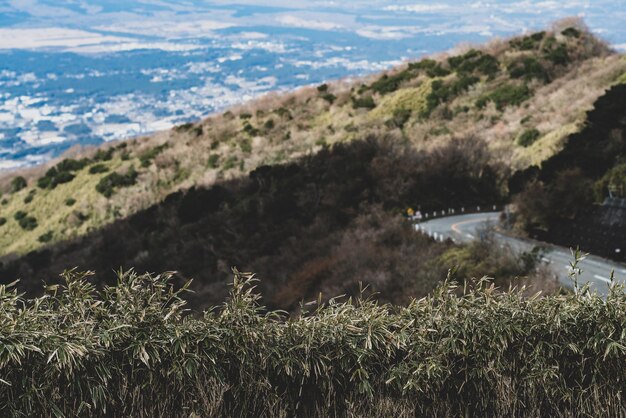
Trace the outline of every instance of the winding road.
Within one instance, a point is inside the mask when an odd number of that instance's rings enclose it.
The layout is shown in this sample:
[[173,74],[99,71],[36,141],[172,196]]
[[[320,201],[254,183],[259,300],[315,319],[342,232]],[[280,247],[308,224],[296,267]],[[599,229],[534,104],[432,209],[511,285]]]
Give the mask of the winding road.
[[[415,225],[416,230],[422,231],[437,240],[451,239],[456,242],[467,242],[477,239],[490,225],[497,226],[502,212],[488,212],[444,217],[425,221]],[[570,264],[574,259],[569,249],[531,240],[512,237],[495,231],[496,240],[502,245],[506,245],[514,252],[531,251],[536,245],[545,248],[545,252],[542,257],[542,262],[546,263],[557,277],[562,285],[569,288],[574,287],[569,275],[571,268]],[[603,295],[607,295],[612,271],[617,282],[625,282],[626,276],[626,265],[611,261],[597,256],[590,255],[578,264],[580,271],[579,285],[590,282],[591,287]]]

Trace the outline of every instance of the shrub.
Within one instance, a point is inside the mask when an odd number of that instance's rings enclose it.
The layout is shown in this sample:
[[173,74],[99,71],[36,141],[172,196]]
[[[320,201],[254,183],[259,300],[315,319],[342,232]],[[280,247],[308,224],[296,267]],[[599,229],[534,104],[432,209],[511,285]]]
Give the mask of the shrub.
[[252,146],[250,140],[246,139],[243,139],[239,144],[242,151],[243,152],[247,154],[251,153],[252,151]]
[[511,63],[507,68],[511,77],[519,79],[522,78],[527,81],[529,81],[534,78],[545,82],[549,81],[549,77],[544,67],[540,64],[538,60],[532,57],[526,57],[521,60]]
[[477,76],[460,75],[457,80],[453,82],[450,86],[450,93],[455,96],[456,96],[466,91],[473,85],[479,82],[480,80]]
[[[442,67],[441,63],[430,59],[424,59],[418,62],[409,64],[407,69],[392,75],[385,74],[370,86],[371,90],[380,94],[387,94],[398,90],[402,83],[417,76],[417,71],[424,71],[430,78],[440,77],[444,77],[450,74],[450,71]],[[358,93],[363,94],[366,90],[366,88],[361,88]]]
[[559,221],[563,219],[572,219],[580,212],[593,202],[594,190],[592,181],[584,175],[580,169],[572,165],[574,167],[559,171],[551,182],[547,183],[536,181],[529,182],[522,192],[514,196],[513,201],[517,209],[516,218],[517,225],[528,230],[547,229],[554,225],[558,225]]
[[275,123],[273,119],[268,119],[264,124],[264,126],[265,130],[269,131],[275,128]]
[[428,76],[432,78],[437,77],[444,77],[450,74],[450,71],[442,67],[440,63],[434,60],[430,59],[424,59],[420,61],[415,63],[410,63],[408,67],[411,70],[421,70],[425,71]]
[[0,226],[4,226],[2,225],[6,224],[7,220],[5,217],[0,217]]
[[546,32],[538,32],[527,36],[511,40],[509,44],[514,48],[521,50],[528,50],[537,49],[544,38],[545,38]]
[[546,32],[544,31],[540,31],[542,32],[537,32],[530,35],[529,37],[533,40],[537,42],[538,42],[544,39]]
[[203,135],[204,131],[204,129],[202,125],[198,125],[196,126],[189,131],[195,136],[198,137]]
[[352,104],[354,109],[364,108],[370,110],[376,107],[376,104],[372,96],[365,96],[363,97],[352,97]]
[[545,58],[551,62],[556,65],[564,65],[570,62],[569,54],[567,48],[565,44],[560,43],[559,45],[547,47],[544,51],[545,53]]
[[281,108],[278,108],[274,111],[278,116],[282,118],[286,118],[290,120],[292,119],[291,112],[287,109],[283,107],[279,107]]
[[74,171],[78,171],[82,169],[89,163],[89,159],[74,160],[76,159],[65,159],[56,165],[57,171],[67,171],[69,172]]
[[14,177],[11,181],[11,191],[14,193],[18,192],[27,187],[27,182],[25,178],[21,176],[16,176],[18,177]]
[[490,55],[474,49],[473,49],[462,55],[448,58],[448,62],[450,67],[459,73],[465,73],[467,74],[475,72],[485,75],[491,78],[495,76],[499,71],[499,63],[497,59]]
[[157,146],[143,152],[139,157],[140,162],[142,167],[149,167],[155,157],[165,150],[168,146],[168,144],[163,144],[158,146]]
[[234,168],[238,160],[236,156],[229,156],[231,157],[227,158],[223,165],[223,170],[228,170]]
[[594,183],[594,193],[597,202],[602,202],[609,194],[610,191],[613,196],[624,198],[622,197],[626,197],[626,163],[618,164],[609,170],[598,180]]
[[[71,182],[75,177],[74,172],[82,169],[91,161],[87,159],[76,160],[74,159],[65,159],[55,166],[49,169],[44,176],[38,179],[37,184],[39,188],[46,189],[54,189],[60,184]],[[94,159],[99,158],[105,158],[107,153],[99,154],[102,150],[99,150]],[[113,152],[112,147],[109,152]]]
[[219,165],[219,160],[220,158],[218,154],[211,154],[208,159],[207,166],[212,169],[214,169],[218,167]]
[[407,109],[398,109],[395,110],[391,119],[386,123],[390,127],[396,127],[402,129],[406,123],[410,118],[412,114],[412,111]]
[[188,122],[175,127],[174,128],[175,131],[181,133],[191,130],[194,126],[194,123],[190,122]]
[[318,92],[323,93],[327,92],[328,90],[328,84],[325,83],[320,85],[317,88]]
[[19,211],[14,216],[21,228],[27,231],[31,231],[37,228],[38,224],[36,218],[32,216],[28,216],[25,212]]
[[517,278],[526,276],[537,268],[540,262],[541,252],[538,247],[518,255],[507,246],[501,247],[496,238],[495,230],[491,229],[477,231],[480,238],[464,246],[455,246],[448,249],[439,257],[438,264],[448,266],[452,269],[450,275],[461,284],[478,277],[486,276],[494,278],[494,282],[500,287],[506,287],[507,283],[512,283]]
[[540,138],[541,134],[537,129],[534,128],[523,131],[518,137],[516,141],[518,145],[524,147],[528,147],[534,143]]
[[196,136],[200,136],[202,135],[204,130],[202,125],[196,125],[195,123],[189,122],[178,126],[174,127],[174,130],[179,133],[182,133],[189,132]]
[[94,162],[106,161],[110,161],[112,158],[114,152],[114,148],[108,148],[107,150],[99,149],[94,156],[93,159]]
[[28,194],[23,200],[24,204],[28,204],[31,203],[34,198],[35,194],[36,194],[36,190],[32,189]]
[[59,171],[53,183],[56,184],[60,184],[67,183],[73,180],[75,176],[72,173],[64,171]]
[[104,173],[109,171],[109,169],[106,165],[102,164],[95,164],[89,168],[89,174],[95,174]]
[[133,166],[131,166],[126,174],[122,174],[115,172],[109,174],[102,178],[96,186],[96,190],[103,195],[108,198],[112,196],[116,188],[125,187],[129,187],[135,184],[138,174],[135,170]]
[[470,107],[466,105],[462,105],[464,106],[458,106],[454,108],[453,113],[454,116],[458,115],[462,113],[467,113],[470,111]]
[[459,70],[463,65],[467,65],[467,62],[470,62],[480,56],[483,53],[475,49],[471,49],[471,50],[464,54],[451,57],[448,58],[448,63],[453,70]]
[[467,89],[481,80],[478,77],[465,74],[461,74],[456,80],[450,83],[446,83],[442,80],[434,80],[431,85],[431,91],[427,97],[427,110],[423,113],[427,116],[440,104],[445,103],[467,90]]
[[435,107],[441,103],[445,103],[450,98],[451,94],[449,86],[445,84],[442,80],[434,80],[431,85],[431,91],[428,95],[427,99],[428,107],[427,105],[428,111],[425,113],[429,114]]
[[60,184],[71,182],[75,177],[71,172],[67,171],[59,171],[57,167],[53,167],[48,170],[44,176],[38,179],[37,184],[39,188],[46,189],[54,189]]
[[337,98],[336,96],[330,93],[326,93],[321,96],[322,99],[326,101],[330,104],[332,105],[336,100]]
[[81,225],[90,218],[90,214],[88,213],[84,213],[80,211],[74,209],[68,218],[68,222],[69,224],[77,227]]
[[240,119],[242,120],[246,120],[252,118],[252,114],[248,113],[241,113],[239,116]]
[[259,135],[259,130],[254,127],[248,122],[246,121],[243,126],[243,131],[249,135],[249,136],[254,137],[258,135]]
[[526,100],[531,97],[531,92],[527,85],[521,85],[505,84],[486,94],[479,98],[476,102],[477,107],[482,108],[486,106],[488,102],[493,102],[498,110],[502,111],[506,106],[516,106],[522,103]]
[[[408,78],[409,73],[405,71],[394,75],[388,76],[390,75],[385,74],[370,86],[371,90],[375,92],[383,95],[398,90],[400,84]],[[358,106],[361,107],[366,107],[364,106]]]
[[68,206],[72,206],[76,203],[76,199],[70,197],[65,200],[65,205]]
[[476,71],[491,78],[495,77],[499,71],[499,63],[497,59],[491,55],[485,54],[478,59],[475,64]]
[[51,241],[53,237],[53,232],[51,231],[49,231],[43,234],[38,237],[38,241],[42,243],[46,243]]
[[581,36],[581,32],[577,29],[573,27],[568,27],[570,28],[567,28],[561,32],[564,36],[569,37],[578,38]]
[[27,215],[27,213],[23,211],[20,210],[16,212],[15,211],[14,218],[17,222],[18,221],[26,217]]
[[36,218],[32,216],[27,216],[19,221],[19,224],[21,228],[27,231],[31,231],[37,228],[38,224]]

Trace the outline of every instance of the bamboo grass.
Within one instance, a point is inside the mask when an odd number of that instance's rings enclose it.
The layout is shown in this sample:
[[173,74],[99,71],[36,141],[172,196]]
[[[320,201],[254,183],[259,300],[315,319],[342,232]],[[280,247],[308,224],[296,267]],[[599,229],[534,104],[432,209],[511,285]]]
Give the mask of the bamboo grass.
[[156,276],[120,271],[118,285],[98,291],[88,281],[88,273],[66,272],[64,285],[48,287],[45,296],[25,301],[12,285],[0,287],[0,416],[13,417],[241,417],[336,416],[340,417],[493,416],[608,416],[626,416],[626,403],[623,398],[626,379],[626,298],[623,287],[613,284],[606,300],[583,287],[572,294],[548,297],[524,297],[522,289],[499,291],[485,278],[463,291],[447,280],[434,294],[404,307],[381,305],[372,300],[334,299],[323,305],[303,305],[303,314],[293,318],[282,312],[266,312],[259,304],[253,275],[235,271],[230,299],[222,306],[201,316],[186,313],[183,298],[186,287],[174,290],[169,273]]

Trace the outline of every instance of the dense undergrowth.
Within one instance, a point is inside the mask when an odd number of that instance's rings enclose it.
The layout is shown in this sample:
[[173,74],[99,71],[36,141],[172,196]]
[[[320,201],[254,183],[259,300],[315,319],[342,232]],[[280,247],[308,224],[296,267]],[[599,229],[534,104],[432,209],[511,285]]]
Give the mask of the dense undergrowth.
[[626,85],[622,84],[613,87],[597,100],[593,109],[588,112],[584,128],[578,133],[572,135],[561,152],[548,159],[540,166],[532,166],[525,170],[517,172],[510,181],[510,189],[518,195],[520,221],[526,223],[525,227],[547,228],[554,219],[572,217],[580,210],[593,203],[601,203],[611,193],[616,197],[626,197],[626,177],[623,167],[626,156]]
[[466,284],[464,290],[448,280],[428,297],[401,307],[382,305],[367,299],[331,300],[322,306],[312,303],[304,305],[301,315],[289,318],[282,312],[270,312],[259,306],[251,275],[237,272],[227,303],[200,316],[186,314],[182,298],[185,288],[174,290],[167,274],[156,276],[121,273],[118,285],[97,292],[84,273],[66,272],[64,285],[48,286],[46,296],[25,301],[10,287],[0,286],[0,415],[8,417],[86,417],[309,416],[493,416],[614,417],[626,414],[624,399],[626,342],[626,297],[622,288],[614,287],[606,300],[582,288],[569,295],[527,298],[522,290],[498,291],[485,279]]
[[540,166],[533,166],[514,174],[509,182],[515,211],[512,220],[517,228],[542,239],[565,246],[580,246],[586,251],[621,261],[625,260],[622,254],[613,250],[626,246],[624,214],[599,205],[608,197],[626,199],[626,85],[622,84],[613,87],[597,100],[593,109],[588,112],[584,127],[579,133],[571,135],[562,151],[543,162]]

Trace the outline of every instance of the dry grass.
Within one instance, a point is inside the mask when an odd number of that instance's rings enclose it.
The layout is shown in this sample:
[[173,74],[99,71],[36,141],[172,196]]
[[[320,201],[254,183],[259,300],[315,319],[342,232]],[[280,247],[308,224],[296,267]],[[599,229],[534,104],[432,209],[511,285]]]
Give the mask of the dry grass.
[[[88,168],[84,168],[77,173],[76,177],[72,182],[59,185],[53,190],[40,189],[33,186],[5,196],[6,203],[0,207],[0,213],[7,219],[7,223],[0,228],[0,247],[3,253],[23,253],[31,251],[43,245],[39,240],[40,236],[48,232],[53,232],[51,243],[84,234],[94,228],[119,218],[123,213],[115,214],[115,203],[109,201],[96,191],[95,187],[98,182],[105,174],[88,174]],[[13,216],[19,211],[23,211],[37,219],[38,227],[31,231],[23,230]],[[123,170],[133,162],[124,162],[117,158],[103,164],[113,171]],[[34,190],[35,194],[31,203],[24,203],[24,199]],[[65,203],[68,198],[73,198],[77,202],[70,206]]]

